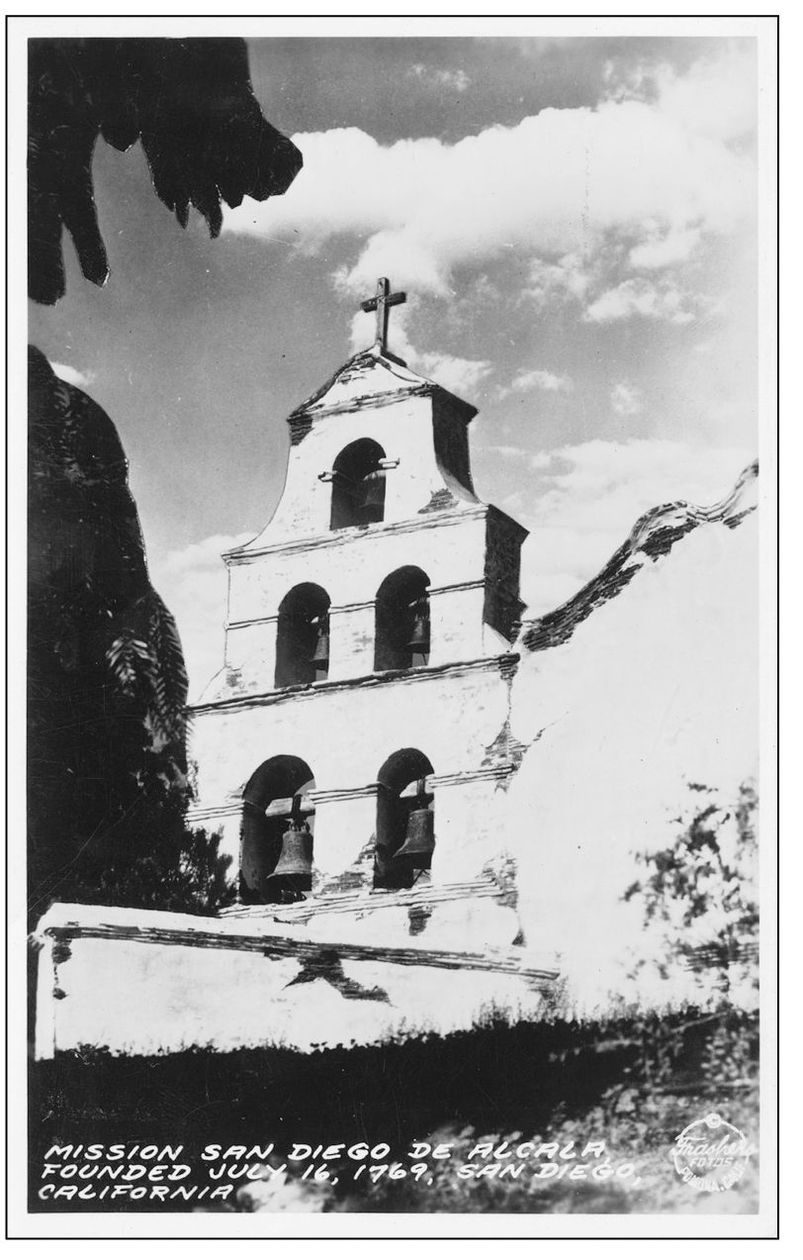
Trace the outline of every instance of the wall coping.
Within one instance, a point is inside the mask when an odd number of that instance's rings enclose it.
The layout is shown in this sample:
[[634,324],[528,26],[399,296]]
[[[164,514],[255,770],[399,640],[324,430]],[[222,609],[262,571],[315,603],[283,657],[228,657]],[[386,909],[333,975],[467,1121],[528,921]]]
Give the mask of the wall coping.
[[320,695],[357,688],[370,688],[398,683],[402,685],[413,684],[440,676],[457,676],[470,673],[499,671],[503,676],[506,668],[515,672],[521,657],[516,652],[430,666],[419,666],[412,669],[382,671],[356,677],[327,680],[239,696],[233,696],[212,701],[199,701],[186,707],[192,714],[208,714],[219,710],[236,711],[302,700],[310,700]]
[[422,945],[372,945],[361,941],[310,939],[291,934],[292,928],[282,934],[274,920],[271,931],[255,931],[253,921],[229,917],[219,919],[166,912],[91,905],[56,903],[47,912],[32,935],[30,943],[39,948],[85,939],[128,942],[139,944],[219,949],[258,953],[269,959],[288,957],[301,960],[317,961],[322,952],[334,953],[343,960],[430,967],[449,970],[472,970],[517,975],[543,983],[552,983],[560,973],[544,966],[522,947],[513,946],[481,952],[426,948]]
[[[477,769],[426,775],[427,781],[433,789],[460,786],[469,782],[507,779],[517,771],[513,761],[497,766],[482,766]],[[377,781],[366,784],[342,788],[322,788],[309,790],[308,797],[316,805],[372,798],[378,794],[380,785]],[[189,807],[186,816],[192,823],[238,815],[242,811],[243,800],[239,798],[221,805]]]
[[266,555],[279,553],[292,554],[302,554],[309,551],[342,546],[353,542],[362,536],[376,538],[394,534],[411,533],[433,528],[458,525],[466,520],[481,519],[490,513],[500,511],[487,504],[477,503],[463,506],[456,510],[442,510],[427,513],[397,521],[345,527],[322,534],[298,538],[291,536],[279,541],[252,548],[247,545],[221,554],[223,559],[229,566],[247,564]]

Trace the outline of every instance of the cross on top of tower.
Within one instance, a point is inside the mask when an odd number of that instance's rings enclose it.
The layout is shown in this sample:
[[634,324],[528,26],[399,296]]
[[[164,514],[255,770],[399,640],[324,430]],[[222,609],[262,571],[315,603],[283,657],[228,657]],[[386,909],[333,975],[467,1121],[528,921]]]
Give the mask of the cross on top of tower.
[[361,308],[365,313],[376,312],[376,333],[375,344],[379,351],[383,352],[387,350],[387,345],[389,314],[389,307],[406,302],[406,292],[391,293],[389,279],[382,277],[377,280],[376,296],[361,303]]

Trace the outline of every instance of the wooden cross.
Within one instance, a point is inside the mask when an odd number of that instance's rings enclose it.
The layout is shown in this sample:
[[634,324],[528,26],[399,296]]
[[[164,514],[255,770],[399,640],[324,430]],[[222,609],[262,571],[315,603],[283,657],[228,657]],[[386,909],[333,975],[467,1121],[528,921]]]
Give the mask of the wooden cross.
[[376,312],[376,344],[380,351],[385,351],[387,347],[389,307],[406,302],[406,292],[391,293],[389,279],[382,277],[377,280],[376,297],[361,302],[361,308],[365,313]]

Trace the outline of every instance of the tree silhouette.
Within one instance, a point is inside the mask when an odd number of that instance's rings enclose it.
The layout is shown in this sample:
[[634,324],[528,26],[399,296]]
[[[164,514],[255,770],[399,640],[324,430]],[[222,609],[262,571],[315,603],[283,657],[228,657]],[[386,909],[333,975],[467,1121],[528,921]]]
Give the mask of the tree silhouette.
[[[127,482],[127,460],[112,421],[87,395],[56,377],[43,354],[29,350],[29,506],[28,693],[29,909],[34,921],[54,898],[210,912],[231,894],[217,837],[187,830],[184,819],[189,793],[185,772],[186,671],[175,622],[149,581],[137,510]],[[72,236],[84,276],[99,285],[109,277],[106,250],[98,228],[91,165],[98,136],[121,151],[141,140],[157,195],[186,227],[190,204],[203,215],[214,238],[222,226],[221,200],[234,207],[246,196],[259,200],[285,192],[301,166],[301,154],[262,115],[250,84],[245,43],[237,39],[34,39],[29,42],[29,141],[28,160],[29,294],[36,301],[52,305],[64,294],[63,228]]]
[[214,238],[222,225],[221,200],[236,207],[246,195],[260,201],[285,192],[302,166],[302,156],[292,143],[265,120],[251,89],[245,43],[241,39],[88,38],[29,40],[29,118],[28,163],[29,295],[39,303],[54,304],[65,292],[61,234],[65,226],[74,240],[83,275],[95,284],[104,285],[109,273],[106,251],[97,223],[91,165],[98,136],[122,152],[141,140],[157,195],[186,227],[190,204],[203,215]]
[[37,919],[53,898],[210,910],[225,897],[225,860],[217,857],[217,840],[203,843],[183,825],[188,793],[185,771],[185,710],[187,679],[175,621],[150,583],[136,506],[127,483],[127,461],[112,421],[86,394],[56,377],[43,354],[31,347],[29,369],[29,485],[28,702],[29,899],[32,919]]

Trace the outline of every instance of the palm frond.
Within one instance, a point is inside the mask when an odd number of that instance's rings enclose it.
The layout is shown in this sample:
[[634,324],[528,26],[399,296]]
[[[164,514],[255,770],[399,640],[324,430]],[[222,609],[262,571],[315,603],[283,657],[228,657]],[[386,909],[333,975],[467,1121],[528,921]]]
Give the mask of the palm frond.
[[153,681],[153,720],[160,733],[168,740],[183,742],[185,731],[185,714],[188,682],[182,649],[175,621],[158,594],[152,588],[143,599],[147,603],[148,617],[148,640],[155,665]]
[[122,694],[128,698],[135,699],[154,688],[155,665],[149,645],[136,635],[131,627],[127,626],[116,636],[106,651],[106,659],[114,681]]

